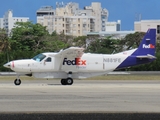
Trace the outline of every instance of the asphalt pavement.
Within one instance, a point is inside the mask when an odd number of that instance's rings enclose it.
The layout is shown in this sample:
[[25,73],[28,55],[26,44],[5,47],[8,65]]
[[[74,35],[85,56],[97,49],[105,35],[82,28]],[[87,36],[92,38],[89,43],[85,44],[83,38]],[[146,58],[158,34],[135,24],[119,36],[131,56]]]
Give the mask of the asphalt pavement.
[[[11,80],[0,80],[0,114],[1,112],[0,118],[6,115],[11,115],[19,113],[28,114],[32,115],[38,113],[50,115],[51,113],[59,115],[61,113],[65,113],[77,115],[84,116],[92,113],[100,116],[112,114],[122,115],[137,114],[143,113],[140,115],[146,116],[144,114],[151,115],[155,114],[156,118],[160,117],[159,116],[160,110],[160,80],[123,80],[75,80],[73,85],[69,86],[65,86],[61,85],[59,80],[24,80],[20,86],[15,86]],[[154,117],[147,117],[152,118]]]

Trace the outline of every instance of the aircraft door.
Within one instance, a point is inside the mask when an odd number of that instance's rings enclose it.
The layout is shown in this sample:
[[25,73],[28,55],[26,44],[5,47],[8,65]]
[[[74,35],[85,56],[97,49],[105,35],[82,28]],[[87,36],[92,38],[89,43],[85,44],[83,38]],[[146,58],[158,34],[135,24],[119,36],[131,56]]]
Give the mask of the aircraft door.
[[44,59],[45,60],[41,63],[42,65],[41,69],[48,71],[50,71],[54,69],[53,62],[54,64],[54,59],[51,57],[46,57],[48,58]]

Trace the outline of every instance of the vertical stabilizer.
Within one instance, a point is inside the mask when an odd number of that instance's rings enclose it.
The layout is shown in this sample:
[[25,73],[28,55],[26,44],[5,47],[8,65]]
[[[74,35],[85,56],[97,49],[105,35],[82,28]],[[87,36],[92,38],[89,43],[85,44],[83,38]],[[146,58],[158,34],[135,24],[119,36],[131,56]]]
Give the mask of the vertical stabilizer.
[[137,49],[122,62],[116,69],[125,68],[125,67],[134,66],[136,65],[148,63],[153,61],[154,59],[155,61],[156,56],[155,58],[156,42],[156,29],[149,29],[145,35],[142,41]]
[[145,55],[149,54],[154,56],[155,55],[156,43],[156,29],[148,29],[148,30],[143,39],[138,48],[132,55],[137,55],[135,56],[140,55]]

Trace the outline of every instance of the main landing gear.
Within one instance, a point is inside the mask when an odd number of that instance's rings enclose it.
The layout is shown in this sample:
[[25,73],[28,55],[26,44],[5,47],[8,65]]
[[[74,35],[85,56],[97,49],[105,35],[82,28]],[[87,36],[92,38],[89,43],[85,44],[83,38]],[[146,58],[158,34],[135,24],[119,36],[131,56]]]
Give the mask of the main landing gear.
[[64,85],[72,85],[73,83],[73,79],[72,78],[69,78],[65,79],[61,79],[61,84]]
[[68,78],[66,79],[61,79],[61,84],[64,85],[72,85],[73,83],[73,79],[71,78],[72,76],[72,72],[69,72],[68,74]]

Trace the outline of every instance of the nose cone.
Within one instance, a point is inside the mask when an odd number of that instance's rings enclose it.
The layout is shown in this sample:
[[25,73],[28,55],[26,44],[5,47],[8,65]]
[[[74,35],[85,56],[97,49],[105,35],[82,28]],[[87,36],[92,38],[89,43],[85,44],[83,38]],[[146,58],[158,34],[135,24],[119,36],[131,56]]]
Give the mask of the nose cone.
[[11,68],[11,62],[9,62],[3,65],[3,66],[7,68]]

